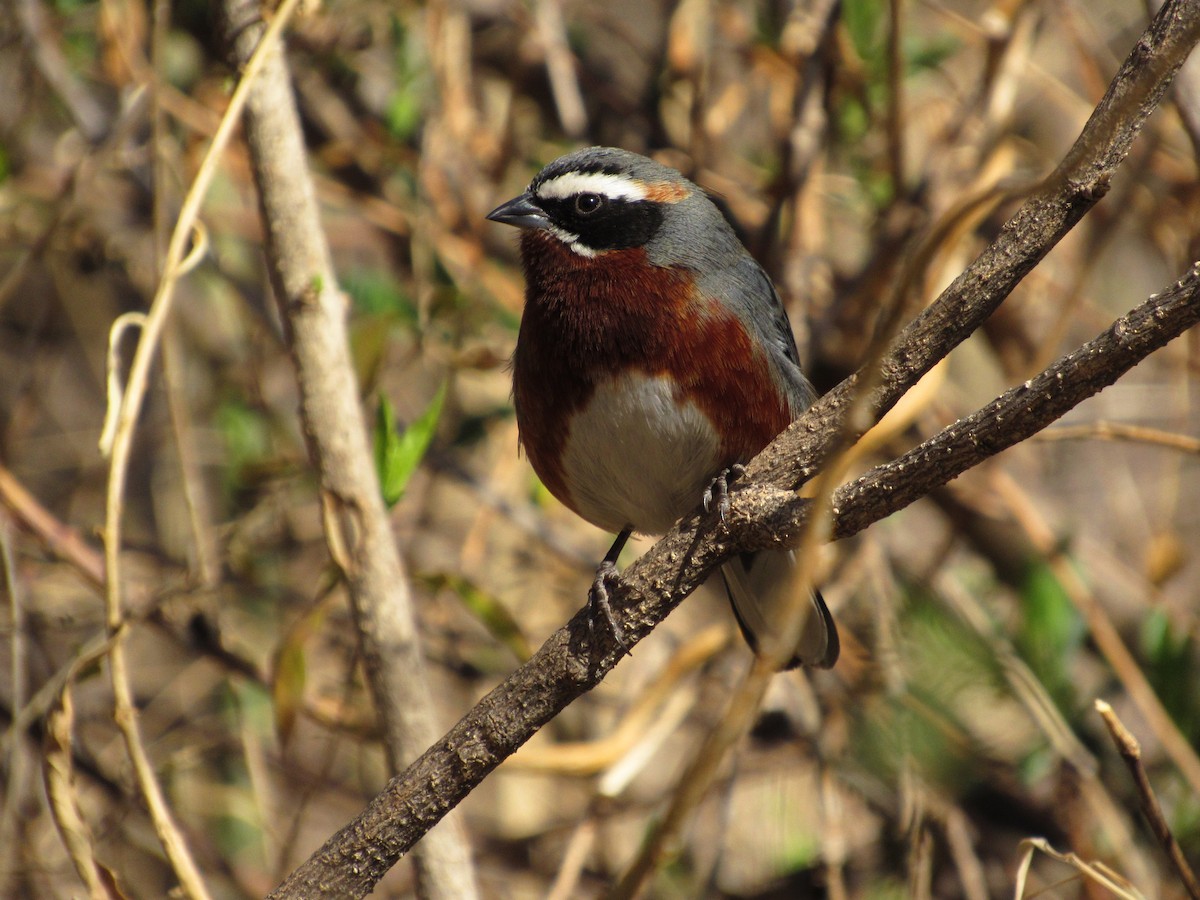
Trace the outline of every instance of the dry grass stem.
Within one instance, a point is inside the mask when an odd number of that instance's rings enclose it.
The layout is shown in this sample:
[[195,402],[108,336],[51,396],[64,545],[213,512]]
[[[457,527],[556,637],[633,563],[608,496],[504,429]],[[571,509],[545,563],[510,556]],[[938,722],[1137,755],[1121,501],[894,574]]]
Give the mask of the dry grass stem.
[[1087,622],[1090,633],[1166,751],[1194,791],[1200,795],[1200,755],[1181,732],[1159,698],[1133,654],[1122,639],[1110,616],[1080,576],[1069,557],[1062,552],[1052,529],[1017,485],[1009,481],[1000,481],[1006,502],[1037,548],[1042,552],[1074,604]]
[[1142,812],[1165,853],[1178,874],[1180,880],[1192,900],[1200,900],[1200,884],[1186,859],[1165,818],[1162,810],[1142,763],[1141,750],[1137,741],[1120,720],[1109,703],[1098,699],[1095,703],[1095,708],[1102,718],[1118,751],[1129,770],[1136,786]]
[[1059,886],[1053,883],[1042,890],[1027,891],[1026,887],[1029,871],[1034,855],[1039,852],[1074,869],[1078,873],[1075,878],[1081,877],[1102,887],[1123,900],[1145,900],[1144,895],[1118,874],[1109,869],[1101,863],[1085,861],[1073,853],[1056,851],[1044,838],[1027,838],[1020,843],[1024,850],[1018,870],[1014,895],[1017,900],[1034,900]]
[[744,736],[752,724],[769,681],[774,676],[777,667],[768,659],[758,656],[730,697],[726,711],[708,734],[692,760],[682,774],[660,821],[653,826],[634,860],[607,896],[609,900],[631,900],[641,893],[647,881],[677,853],[685,828],[696,807],[707,794],[725,757],[734,744]]
[[[1012,896],[1055,896],[1188,896],[1171,849],[1142,822],[1148,783],[1184,860],[1199,854],[1200,553],[1196,323],[1200,315],[1200,134],[1195,113],[1200,0],[1156,4],[869,0],[773,5],[749,1],[307,4],[302,15],[241,0],[214,5],[16,1],[0,35],[0,542],[6,627],[0,649],[0,893],[36,896],[359,896],[600,897],[615,890],[665,897]],[[784,302],[820,400],[735,481],[727,523],[694,511],[660,541],[631,543],[611,601],[635,652],[624,659],[576,613],[609,540],[550,497],[520,453],[507,366],[520,328],[524,284],[513,233],[483,218],[551,159],[585,144],[616,145],[657,157],[717,194]],[[732,553],[796,546],[839,621],[843,655],[833,670],[767,679],[737,636],[724,596],[704,583]],[[1101,696],[1144,727],[1143,785],[1118,762],[1093,704]],[[467,830],[448,863],[475,878],[465,890],[430,874],[450,809]],[[268,20],[288,37],[256,77],[247,68]],[[95,451],[109,411],[109,462]]]
[[134,434],[149,381],[150,368],[169,312],[176,282],[188,259],[187,238],[193,234],[201,202],[216,171],[217,164],[249,95],[249,88],[296,5],[296,0],[284,0],[260,49],[247,66],[184,201],[168,247],[157,294],[144,321],[113,427],[105,521],[105,622],[112,640],[108,658],[115,710],[114,719],[122,733],[140,791],[148,807],[157,834],[185,894],[195,900],[209,896],[204,879],[189,850],[157,778],[142,737],[123,644],[125,628],[121,558],[124,494]]
[[113,876],[97,859],[95,838],[80,808],[71,749],[75,717],[69,690],[64,689],[48,719],[47,736],[49,746],[47,750],[43,775],[51,814],[77,873],[92,900],[115,900],[122,896]]
[[1037,436],[1035,440],[1044,441],[1094,440],[1132,442],[1174,450],[1191,455],[1200,455],[1200,438],[1147,427],[1108,421],[1097,421],[1082,425],[1060,426],[1046,430]]
[[[9,515],[0,510],[0,559],[8,601],[8,621],[11,661],[11,689],[13,710],[23,710],[27,702],[28,680],[27,676],[29,632],[27,621],[27,602],[16,564],[14,549],[14,529]],[[19,732],[14,731],[11,739],[3,749],[4,765],[9,777],[10,790],[6,792],[0,812],[0,884],[7,885],[17,872],[20,828],[19,809],[28,800],[23,786],[27,784],[31,762],[25,742]]]

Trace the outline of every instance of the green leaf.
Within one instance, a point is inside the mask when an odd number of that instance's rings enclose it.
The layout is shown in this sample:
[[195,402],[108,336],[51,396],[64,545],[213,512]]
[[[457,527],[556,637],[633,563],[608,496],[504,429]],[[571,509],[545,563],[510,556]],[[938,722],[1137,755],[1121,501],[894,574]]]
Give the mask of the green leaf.
[[1085,634],[1083,621],[1056,576],[1046,563],[1034,563],[1026,574],[1020,597],[1023,619],[1016,643],[1022,655],[1062,710],[1068,711],[1075,706],[1075,693],[1071,673],[1071,664]]
[[276,731],[282,744],[286,745],[291,735],[297,718],[304,705],[305,690],[307,683],[307,647],[310,640],[323,629],[328,611],[328,603],[322,601],[317,603],[289,628],[274,653],[269,684]]
[[232,492],[243,489],[251,470],[264,464],[271,453],[272,447],[270,422],[263,412],[237,399],[230,398],[222,401],[216,412],[215,423],[223,441],[226,457],[226,463],[223,469],[226,490]]
[[276,653],[272,675],[271,686],[275,725],[281,743],[287,745],[299,712],[302,707],[307,678],[306,653],[304,642],[309,635],[309,628],[296,628],[291,631]]
[[402,141],[412,137],[421,122],[424,104],[423,98],[415,91],[410,88],[402,88],[394,92],[386,108],[385,119],[388,130],[393,137]]
[[524,662],[532,655],[532,649],[514,617],[498,598],[482,590],[474,583],[459,576],[444,573],[434,577],[434,583],[452,590],[464,605],[484,626],[495,638],[509,648],[519,661]]
[[1155,609],[1146,619],[1142,627],[1141,642],[1146,663],[1144,668],[1155,691],[1182,732],[1192,741],[1200,737],[1200,692],[1195,691],[1195,685],[1200,683],[1200,659],[1196,651],[1196,641],[1188,630],[1175,628],[1163,611]]
[[446,392],[446,384],[444,381],[427,408],[402,434],[397,432],[394,409],[385,397],[380,396],[377,408],[374,440],[375,460],[384,500],[390,508],[400,499],[411,477],[419,465],[431,441],[441,414]]
[[422,122],[427,107],[433,102],[434,92],[429,73],[428,61],[423,51],[420,34],[408,29],[398,17],[393,19],[393,38],[396,51],[393,79],[394,91],[388,101],[384,114],[384,120],[390,134],[398,141],[406,141],[416,134]]
[[882,57],[880,44],[886,20],[887,11],[881,0],[846,0],[842,6],[842,19],[856,51],[868,64]]
[[382,321],[394,321],[405,326],[416,327],[418,320],[416,301],[400,287],[390,272],[368,268],[348,271],[342,278],[342,289],[350,296],[356,315],[378,316]]

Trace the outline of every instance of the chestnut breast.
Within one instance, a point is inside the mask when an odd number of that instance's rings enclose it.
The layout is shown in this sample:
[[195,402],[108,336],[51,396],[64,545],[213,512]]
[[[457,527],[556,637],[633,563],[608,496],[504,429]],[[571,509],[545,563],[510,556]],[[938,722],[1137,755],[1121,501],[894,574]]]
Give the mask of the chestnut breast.
[[753,343],[740,321],[714,298],[697,295],[688,269],[650,265],[641,248],[608,251],[591,258],[578,254],[544,231],[533,230],[522,233],[522,253],[527,281],[526,302],[514,358],[514,399],[521,441],[538,476],[558,499],[585,519],[611,532],[628,526],[645,533],[661,533],[699,502],[704,487],[721,468],[748,460],[789,424],[795,413],[773,374],[767,354]]

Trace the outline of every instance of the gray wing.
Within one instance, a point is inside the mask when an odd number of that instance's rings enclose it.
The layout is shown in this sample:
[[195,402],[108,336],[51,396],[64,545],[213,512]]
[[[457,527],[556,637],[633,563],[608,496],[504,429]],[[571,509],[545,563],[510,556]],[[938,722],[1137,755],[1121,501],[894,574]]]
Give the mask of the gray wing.
[[816,400],[816,392],[801,370],[799,353],[785,309],[769,277],[753,258],[745,253],[726,270],[719,284],[701,281],[699,288],[713,296],[721,296],[752,336],[768,349],[776,376],[787,391],[794,415],[798,415]]
[[[722,573],[737,621],[751,646],[759,650],[766,641],[778,638],[778,624],[788,608],[801,604],[795,613],[804,615],[794,647],[782,648],[787,658],[785,669],[801,665],[829,668],[836,662],[841,648],[837,627],[819,591],[797,583],[794,552],[764,552],[736,557],[722,565]],[[765,271],[743,250],[722,273],[698,284],[702,291],[722,298],[755,340],[767,349],[775,377],[787,393],[793,415],[798,415],[813,403],[817,395],[801,370],[798,350],[784,306]],[[801,591],[808,599],[807,609],[802,607]]]
[[698,275],[698,289],[708,296],[721,299],[761,345],[767,347],[780,382],[787,390],[794,414],[799,414],[815,400],[815,393],[801,370],[798,349],[783,305],[767,274],[747,251],[719,206],[707,195],[697,188],[693,195],[677,205],[665,204],[663,211],[668,220],[646,247],[651,262],[657,265],[685,267]]

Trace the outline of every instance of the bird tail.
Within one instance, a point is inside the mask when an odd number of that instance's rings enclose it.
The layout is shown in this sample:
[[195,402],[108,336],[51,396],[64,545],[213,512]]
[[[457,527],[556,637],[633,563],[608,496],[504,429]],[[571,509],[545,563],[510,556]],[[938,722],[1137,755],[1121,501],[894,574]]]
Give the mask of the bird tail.
[[[756,652],[778,634],[781,619],[794,601],[796,560],[793,552],[766,551],[736,557],[723,565],[721,570],[735,615],[747,642]],[[832,668],[840,653],[840,642],[836,625],[819,591],[812,589],[810,595],[811,608],[806,610],[799,637],[791,656],[783,668],[791,669],[800,665],[822,668]]]

